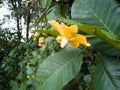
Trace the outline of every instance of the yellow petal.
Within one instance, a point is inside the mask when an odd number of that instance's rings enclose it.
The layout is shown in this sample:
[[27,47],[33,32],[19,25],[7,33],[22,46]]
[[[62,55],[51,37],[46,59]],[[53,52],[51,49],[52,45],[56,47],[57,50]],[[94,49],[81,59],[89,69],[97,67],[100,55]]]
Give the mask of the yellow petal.
[[78,40],[80,44],[83,44],[87,46],[91,46],[90,45],[87,41],[85,36],[78,34],[77,33]]
[[61,44],[62,40],[62,36],[57,36],[57,38],[56,39],[59,44]]
[[61,26],[63,30],[62,33],[63,31],[62,36],[68,38],[69,38],[71,34],[71,31],[69,30],[69,26],[68,28],[64,23],[61,23]]
[[57,22],[54,20],[50,21],[49,20],[49,24],[53,26],[55,29],[56,30],[62,35],[63,34],[62,30],[63,32],[61,25]]
[[79,44],[79,42],[73,41],[68,43],[74,48],[78,48]]
[[69,40],[69,44],[74,48],[77,48],[79,45],[80,44],[79,41],[80,38],[79,38],[78,34],[72,34],[72,36]]
[[49,22],[61,35],[62,36],[66,38],[72,37],[71,36],[72,33],[77,33],[78,32],[78,28],[77,25],[73,25],[69,27],[67,26],[63,23],[60,24],[54,20],[53,20]]
[[73,33],[77,33],[78,31],[78,26],[77,25],[73,25],[69,27],[69,28],[72,34]]
[[71,46],[76,48],[81,44],[88,46],[90,46],[90,45],[87,41],[85,36],[78,34],[73,34],[71,38],[70,37],[69,42]]
[[62,36],[67,38],[71,37],[72,32],[73,33],[77,33],[78,32],[78,28],[77,25],[73,25],[69,27],[67,26],[63,23],[61,23],[61,26],[63,30],[62,33],[63,31],[63,35]]

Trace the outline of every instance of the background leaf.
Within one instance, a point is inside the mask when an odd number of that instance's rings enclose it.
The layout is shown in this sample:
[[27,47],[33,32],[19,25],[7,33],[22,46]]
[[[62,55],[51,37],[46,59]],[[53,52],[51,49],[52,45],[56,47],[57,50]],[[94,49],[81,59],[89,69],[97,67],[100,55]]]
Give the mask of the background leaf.
[[91,44],[91,47],[90,48],[95,51],[102,53],[102,54],[115,56],[120,55],[120,52],[118,51],[110,45],[106,43],[101,40],[96,38],[97,39],[93,38],[89,38],[91,39],[88,39],[90,44]]
[[[117,18],[120,18],[120,9],[117,4],[118,3],[114,1],[116,0],[98,0],[100,1],[94,0],[90,0],[92,1],[86,0],[75,0],[72,6],[71,15],[72,13],[72,19],[83,24],[98,26],[101,29],[97,30],[99,29],[95,27],[84,26],[86,27],[82,26],[82,31],[85,29],[85,31],[91,34],[94,34],[101,39],[106,42],[110,44],[118,50],[120,50],[119,47],[120,49],[120,39],[119,41],[120,35],[120,29],[119,31],[120,24],[120,20]],[[93,33],[92,32],[91,28],[95,29]],[[107,44],[106,47],[107,49]],[[102,7],[101,5],[102,3]],[[103,49],[102,47],[101,49]],[[96,41],[97,43],[97,40]],[[102,41],[101,42],[102,44]]]
[[119,37],[120,37],[120,19],[117,18],[120,18],[120,7],[118,7],[117,2],[114,1],[116,0],[89,0],[91,1],[87,0],[75,0],[74,4],[73,2],[72,11],[72,19],[73,19],[81,23],[85,24],[94,25],[99,27],[103,30],[109,31],[109,32],[113,33]]
[[54,20],[58,18],[59,16],[60,18],[60,6],[58,5],[53,6],[52,9],[51,7],[49,11],[50,11],[46,16],[49,21],[52,20]]
[[40,0],[40,5],[41,3],[42,8],[46,8],[49,7],[50,3],[51,5],[52,0]]
[[74,49],[72,50],[59,52],[50,56],[41,64],[39,66],[38,70],[36,74],[36,82],[35,84],[36,90],[61,90],[64,85],[66,84],[72,79],[76,76],[79,71],[81,67],[83,55],[81,54],[81,50],[79,49]]
[[48,10],[47,8],[41,15],[36,22],[35,21],[34,27],[38,26],[38,25],[44,18],[45,17]]
[[96,61],[97,59],[97,64],[96,71],[94,79],[94,90],[120,90],[120,66],[119,68],[120,64],[120,63],[117,57],[105,56],[99,55],[98,57],[97,55]]

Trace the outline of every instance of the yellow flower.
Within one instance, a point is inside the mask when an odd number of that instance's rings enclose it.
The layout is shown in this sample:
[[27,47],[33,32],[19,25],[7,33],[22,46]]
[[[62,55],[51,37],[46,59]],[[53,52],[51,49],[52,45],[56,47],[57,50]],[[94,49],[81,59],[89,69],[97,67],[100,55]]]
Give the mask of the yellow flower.
[[43,43],[37,45],[40,47],[42,47],[46,44],[41,44]]
[[30,8],[30,3],[32,2],[28,1],[25,3],[25,6],[27,9]]
[[40,37],[40,32],[36,32],[32,35],[36,38]]
[[40,37],[39,39],[39,43],[44,43],[45,42],[45,38],[44,37]]
[[39,40],[38,46],[41,47],[45,46],[44,45],[45,39],[44,37],[40,37]]
[[28,75],[27,74],[26,78],[30,79],[30,76]]
[[77,25],[73,25],[68,27],[69,26],[67,26],[63,23],[60,24],[54,20],[53,20],[49,22],[60,34],[62,36],[59,36],[56,38],[57,42],[61,44],[61,48],[64,48],[68,43],[74,48],[76,48],[81,44],[88,46],[89,46],[91,45],[87,42],[86,37],[80,34],[77,34],[78,30],[78,29]]

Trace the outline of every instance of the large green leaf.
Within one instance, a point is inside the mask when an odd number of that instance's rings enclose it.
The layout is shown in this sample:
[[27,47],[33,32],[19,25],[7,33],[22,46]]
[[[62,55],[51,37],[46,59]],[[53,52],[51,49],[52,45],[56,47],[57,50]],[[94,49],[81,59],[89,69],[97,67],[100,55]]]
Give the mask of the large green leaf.
[[105,30],[115,34],[116,35],[120,38],[120,18],[119,20],[120,16],[120,7],[118,7],[117,2],[114,1],[116,0],[75,0],[72,7],[72,19],[73,19],[81,23],[85,24],[94,25],[99,27],[103,30]]
[[50,11],[46,16],[49,21],[52,20],[54,20],[58,18],[59,16],[60,18],[60,9],[59,5],[57,5],[53,6],[52,9],[51,7],[49,11]]
[[52,0],[40,0],[40,5],[41,3],[42,8],[46,8],[49,7],[50,3],[51,5]]
[[[87,0],[75,0],[72,7],[72,19],[74,19],[74,20],[79,22],[83,24],[88,24],[85,26],[83,25],[78,26],[80,27],[79,28],[90,34],[95,34],[95,35],[111,45],[119,50],[120,46],[120,39],[119,41],[120,35],[120,29],[119,31],[120,24],[120,20],[117,18],[120,18],[120,9],[117,4],[118,3],[114,1],[116,0],[89,0],[91,1]],[[94,25],[94,27],[88,26],[86,26],[89,25]],[[100,29],[96,28],[97,25]],[[106,30],[104,31],[101,30]]]
[[62,51],[57,53],[50,56],[41,64],[39,66],[38,70],[36,74],[35,84],[36,90],[61,90],[64,85],[66,84],[72,79],[76,76],[79,71],[81,67],[83,56],[80,49],[72,49],[74,50]]
[[101,56],[97,56],[96,61],[97,59],[97,64],[96,71],[94,79],[94,90],[120,90],[120,62],[117,57],[104,56],[100,55]]
[[120,52],[114,48],[110,45],[97,38],[95,39],[96,38],[91,38],[90,37],[89,42],[91,45],[91,47],[90,48],[95,51],[97,51],[101,53],[106,55],[110,55],[115,56],[120,55]]

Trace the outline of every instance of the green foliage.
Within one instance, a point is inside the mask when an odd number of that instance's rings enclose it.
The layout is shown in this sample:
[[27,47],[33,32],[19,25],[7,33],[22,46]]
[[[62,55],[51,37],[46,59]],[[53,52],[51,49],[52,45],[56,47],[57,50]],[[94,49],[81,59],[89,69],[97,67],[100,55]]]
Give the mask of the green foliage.
[[[32,51],[34,44],[33,44],[30,42],[26,44],[26,43],[21,42],[21,43],[19,42],[20,45],[18,45],[18,43],[17,42],[15,46],[14,44],[14,48],[12,48],[9,52],[9,54],[5,57],[4,58],[1,62],[1,69],[0,67],[1,75],[1,79],[2,81],[0,82],[1,84],[1,89],[5,88],[4,89],[6,90],[10,88],[10,85],[9,84],[11,80],[22,80],[18,82],[20,82],[24,80],[22,79],[26,79],[22,77],[26,74],[22,74],[19,78],[19,73],[21,73],[25,71],[25,68],[20,66],[20,63],[24,63],[21,65],[24,66],[26,62],[25,60],[24,62],[25,57],[28,57],[26,56],[31,54],[28,52]],[[18,46],[16,46],[17,44]]]
[[46,15],[47,19],[49,20],[53,20],[58,18],[59,16],[60,18],[60,6],[58,5],[53,6],[50,10],[49,8],[49,14]]
[[[94,25],[99,27],[103,30],[105,30],[115,34],[115,35],[119,37],[120,36],[119,33],[120,35],[119,30],[119,20],[118,18],[120,17],[120,13],[119,9],[120,9],[118,6],[117,2],[116,2],[113,0],[98,0],[100,1],[92,0],[93,1],[86,0],[82,1],[84,0],[75,0],[74,4],[73,2],[72,11],[72,19],[73,19],[81,23],[85,24]],[[78,8],[80,9],[75,9]],[[102,3],[102,7],[101,5]]]
[[[119,60],[117,60],[117,56],[118,58],[120,53],[115,50],[110,46],[108,45],[110,44],[115,48],[118,50],[119,50],[119,37],[119,22],[118,18],[120,17],[120,9],[117,5],[117,4],[118,3],[113,0],[98,0],[100,1],[94,0],[90,0],[92,1],[86,0],[75,0],[72,7],[72,20],[73,18],[78,23],[74,22],[73,23],[78,25],[79,29],[88,34],[93,35],[103,40],[104,41],[99,40],[95,38],[90,39],[93,49],[95,49],[101,54],[105,54],[101,56],[96,56],[97,60],[96,64],[96,69],[92,75],[91,82],[89,88],[97,90],[119,90],[120,86],[116,83],[119,83],[120,81],[119,75],[120,71],[119,66]],[[112,53],[113,51],[115,56],[111,56],[111,55],[113,55]],[[102,8],[100,4],[100,3],[103,3]],[[95,25],[93,26],[87,26],[89,25]],[[109,43],[107,44],[103,43],[105,42]],[[105,55],[109,54],[110,56],[108,56]],[[82,24],[78,24],[79,21],[79,23],[83,23]],[[75,9],[78,8],[80,9]],[[107,7],[109,8],[106,8]],[[85,24],[87,25],[84,25]],[[102,53],[103,52],[105,53]]]
[[[119,50],[120,46],[119,47],[120,40],[118,39],[119,37],[119,21],[118,19],[120,16],[119,8],[120,10],[119,6],[118,8],[116,2],[113,1],[115,0],[109,0],[111,1],[107,0],[105,1],[99,0],[96,4],[96,0],[91,1],[88,5],[89,0],[79,1],[81,0],[75,0],[75,1],[72,8],[72,18],[77,21],[81,23],[92,25],[98,26],[101,29],[106,31],[101,31],[97,29],[99,28],[86,26],[82,25],[84,26],[80,26],[79,25],[80,29],[86,30],[86,28],[88,33],[93,34],[94,34],[98,37],[111,44]],[[102,7],[101,9],[101,5],[98,3],[104,3]],[[78,8],[82,8],[78,10],[75,9]],[[89,33],[88,31],[88,27],[89,29],[91,28],[91,30],[89,30]],[[108,7],[107,9],[106,7],[106,3]],[[80,2],[80,5],[77,3]],[[117,39],[115,38],[113,37],[117,37]],[[109,13],[106,12],[109,11]],[[114,14],[113,12],[114,10]],[[77,13],[79,14],[76,14]],[[104,34],[106,35],[103,35]]]
[[[32,35],[31,39],[23,42],[16,43],[13,41],[19,41],[15,37],[15,33],[12,38],[10,33],[6,39],[6,33],[1,32],[0,34],[3,35],[0,39],[3,41],[0,47],[4,48],[4,53],[5,53],[4,57],[0,63],[0,89],[3,90],[43,90],[120,90],[120,67],[119,69],[120,61],[120,30],[119,32],[120,26],[119,20],[120,16],[120,10],[119,6],[120,3],[114,0],[61,0],[57,1],[51,0],[40,0],[41,7],[44,9],[43,13],[38,19],[35,24],[35,27],[39,26],[39,23],[42,24],[41,27],[33,31],[35,34],[36,32],[40,35]],[[91,45],[90,47],[80,46],[76,49],[71,48],[68,44],[65,48],[61,49],[59,45],[55,39],[59,34],[57,31],[53,30],[47,22],[55,18],[59,22],[64,22],[68,25],[72,25],[74,24],[78,26],[79,31],[78,33],[86,36],[88,41]],[[41,43],[44,45],[39,47],[39,39],[42,37],[46,39]],[[33,43],[33,39],[37,39]],[[9,47],[7,50],[5,46]],[[8,39],[9,36],[12,39]]]
[[94,90],[119,90],[120,88],[120,84],[119,86],[120,80],[120,66],[119,68],[120,63],[117,57],[106,56],[100,55],[98,56],[96,56],[97,64],[95,75],[94,82]]
[[[42,63],[45,58],[51,54],[54,53],[60,49],[58,45],[55,41],[53,37],[49,37],[48,39],[47,37],[45,41],[46,45],[44,47],[40,48],[37,47],[37,43],[33,42],[33,40],[28,41],[24,42],[21,42],[20,45],[16,46],[14,46],[14,49],[10,51],[9,52],[8,56],[5,58],[4,59],[1,63],[1,67],[0,71],[1,71],[0,73],[2,74],[0,78],[1,78],[1,82],[0,82],[1,84],[0,89],[1,89],[5,88],[3,89],[8,90],[11,86],[12,90],[26,90],[28,87],[28,89],[32,89],[33,88],[32,84],[33,86],[35,74],[38,67],[39,63]],[[6,88],[4,87],[7,86]],[[9,84],[10,82],[10,86]]]
[[50,3],[51,5],[52,0],[40,0],[40,1],[42,8],[46,8],[49,7]]
[[[8,87],[8,83],[7,82],[12,78],[6,78],[6,77],[8,74],[9,73],[12,71],[13,71],[13,67],[11,66],[14,66],[14,63],[10,62],[10,58],[8,58],[4,63],[4,59],[8,57],[9,52],[13,49],[14,49],[14,45],[15,47],[19,41],[16,33],[13,33],[9,31],[6,29],[1,29],[0,32],[0,89],[2,89],[4,87]],[[10,77],[14,76],[12,74],[11,73]],[[4,69],[2,68],[5,67]],[[15,72],[14,73],[15,75]]]
[[54,36],[55,37],[59,35],[60,34],[56,31],[54,30],[34,30],[33,33],[37,32],[42,34],[46,34],[48,36]]
[[42,23],[46,24],[48,20],[57,19],[62,18],[60,17],[69,18],[71,17],[70,13],[71,9],[70,7],[71,7],[73,1],[71,0],[61,0],[57,1],[51,0],[53,1],[49,0],[40,0],[40,4],[41,4],[43,9],[44,9],[42,13],[38,19],[35,23],[34,25],[36,28],[39,24],[39,23],[43,22]]
[[[0,29],[0,60],[1,60],[5,57],[6,57],[8,53],[9,53],[12,48],[14,48],[14,45],[16,45],[18,37],[17,37],[16,33],[13,33],[9,31],[6,29],[7,30]],[[9,48],[8,49],[8,47],[9,47]]]
[[78,49],[76,50],[72,49],[74,50],[64,51],[63,51],[53,54],[47,58],[44,62],[40,64],[38,70],[36,74],[36,81],[35,86],[36,90],[40,90],[38,89],[45,90],[61,90],[64,85],[69,81],[75,77],[80,69],[82,63],[82,59],[83,55],[82,55],[80,50]]

